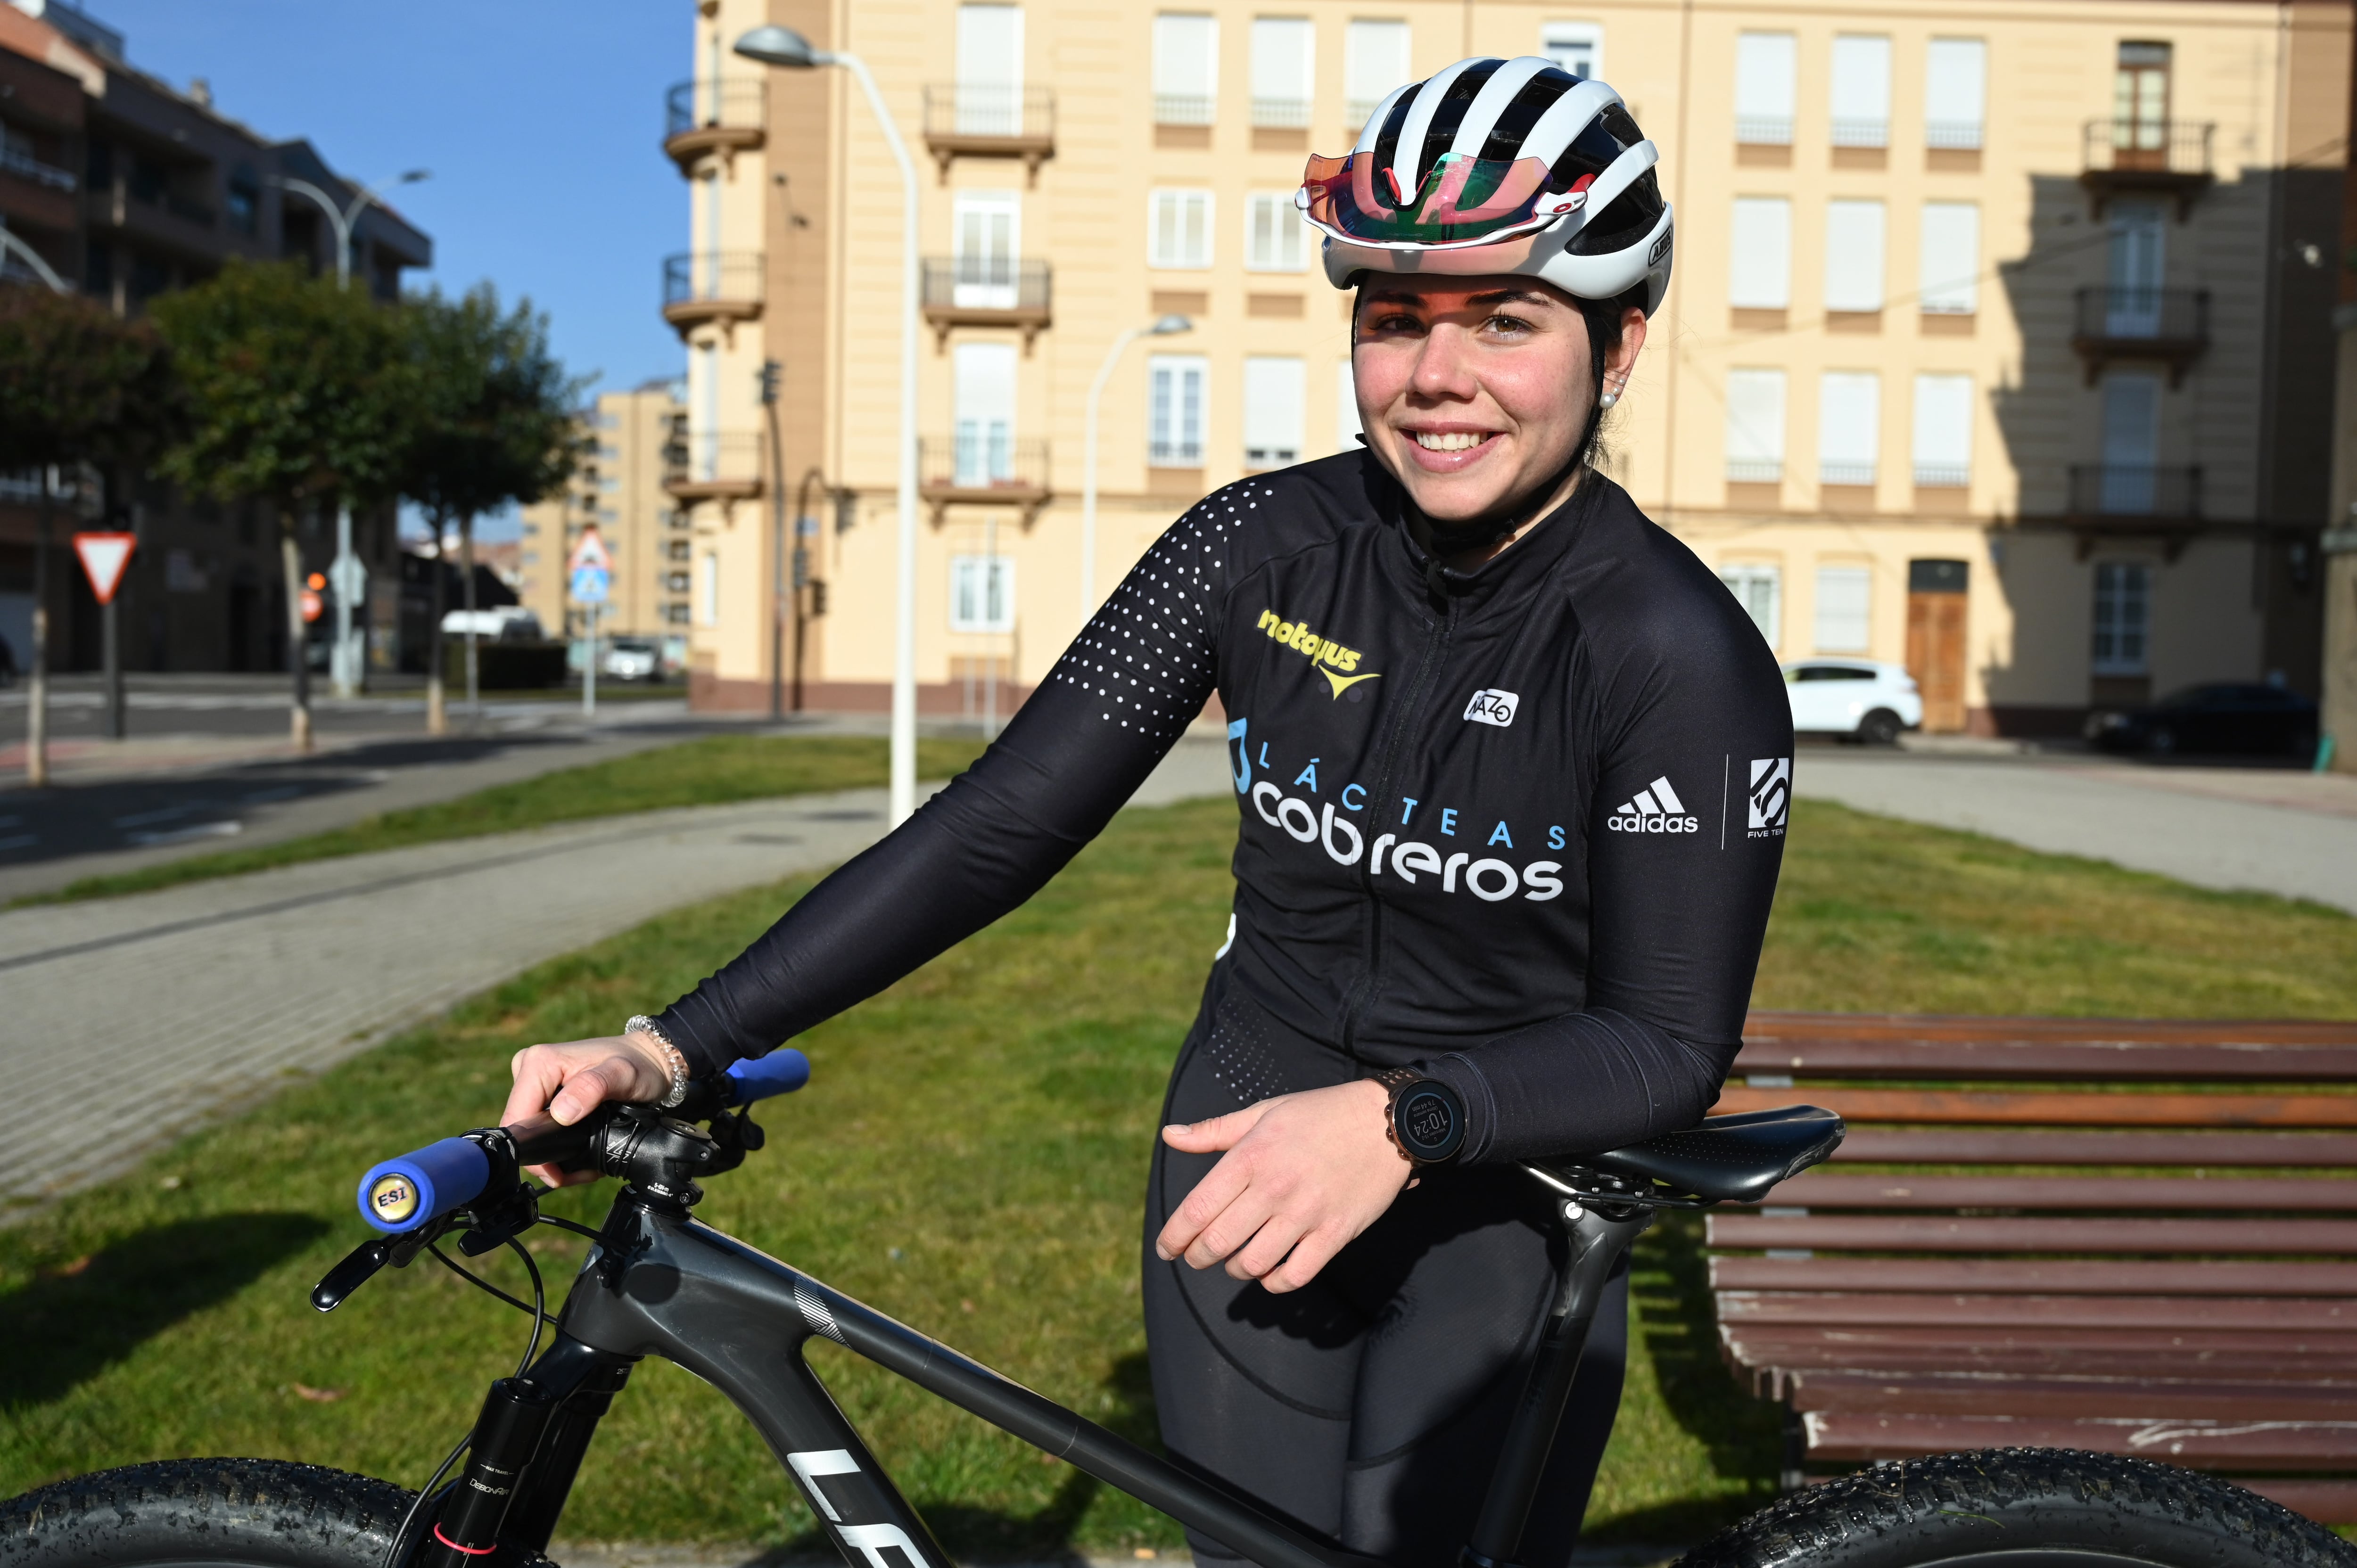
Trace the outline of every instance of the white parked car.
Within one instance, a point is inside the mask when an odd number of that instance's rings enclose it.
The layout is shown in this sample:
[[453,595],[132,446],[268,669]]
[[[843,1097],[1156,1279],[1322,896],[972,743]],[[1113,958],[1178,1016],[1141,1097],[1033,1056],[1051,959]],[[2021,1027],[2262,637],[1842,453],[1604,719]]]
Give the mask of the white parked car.
[[601,673],[617,680],[652,682],[661,679],[662,672],[662,650],[659,644],[649,639],[617,639],[608,642],[599,667]]
[[1862,660],[1821,658],[1796,661],[1783,666],[1795,733],[1831,734],[1869,744],[1892,745],[1903,731],[1921,727],[1923,704],[1916,682],[1901,666]]
[[459,608],[447,611],[441,625],[445,638],[461,638],[470,629],[481,639],[514,641],[544,641],[545,633],[535,613],[518,605],[467,611]]

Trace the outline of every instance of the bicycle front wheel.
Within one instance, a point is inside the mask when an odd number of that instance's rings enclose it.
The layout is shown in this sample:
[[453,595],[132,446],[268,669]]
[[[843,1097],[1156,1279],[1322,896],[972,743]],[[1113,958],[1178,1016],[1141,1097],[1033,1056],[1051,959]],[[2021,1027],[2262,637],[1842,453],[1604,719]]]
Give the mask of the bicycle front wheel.
[[2324,1527],[2218,1477],[2136,1459],[2068,1450],[2009,1449],[1951,1455],[1887,1465],[1794,1493],[1681,1557],[1674,1568],[2357,1568],[2357,1551]]
[[0,1503],[0,1568],[384,1568],[389,1548],[414,1494],[383,1481],[307,1465],[253,1459],[199,1459],[146,1464],[70,1478]]

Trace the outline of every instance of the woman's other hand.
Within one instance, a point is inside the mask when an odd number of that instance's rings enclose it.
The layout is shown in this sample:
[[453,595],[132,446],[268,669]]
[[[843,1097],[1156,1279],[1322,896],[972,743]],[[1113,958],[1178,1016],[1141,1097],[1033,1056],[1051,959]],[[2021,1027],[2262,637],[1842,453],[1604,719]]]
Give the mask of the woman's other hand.
[[1414,1174],[1387,1135],[1388,1090],[1370,1079],[1270,1099],[1225,1116],[1162,1129],[1168,1146],[1189,1154],[1222,1153],[1222,1157],[1185,1199],[1157,1238],[1156,1250],[1164,1260],[1181,1258],[1199,1270],[1225,1261],[1227,1273],[1239,1280],[1257,1280],[1273,1294],[1291,1291],[1309,1283],[1331,1258],[1386,1210]]
[[[510,1126],[546,1112],[559,1124],[572,1125],[606,1101],[649,1102],[662,1099],[671,1090],[671,1069],[661,1048],[643,1035],[628,1035],[531,1047],[516,1053],[511,1061],[512,1085],[500,1122]],[[595,1172],[566,1173],[553,1165],[531,1166],[530,1173],[553,1187],[595,1180]]]

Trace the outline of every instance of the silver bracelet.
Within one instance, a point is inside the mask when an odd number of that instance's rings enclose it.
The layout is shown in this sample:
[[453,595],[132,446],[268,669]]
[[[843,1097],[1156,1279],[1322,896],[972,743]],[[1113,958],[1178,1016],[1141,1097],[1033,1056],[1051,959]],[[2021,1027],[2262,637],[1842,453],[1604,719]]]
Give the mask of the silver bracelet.
[[627,1020],[622,1032],[626,1036],[632,1034],[643,1034],[658,1045],[666,1058],[671,1077],[669,1093],[655,1104],[657,1109],[667,1110],[678,1106],[685,1098],[689,1082],[689,1069],[683,1055],[665,1036],[651,1017],[637,1014]]

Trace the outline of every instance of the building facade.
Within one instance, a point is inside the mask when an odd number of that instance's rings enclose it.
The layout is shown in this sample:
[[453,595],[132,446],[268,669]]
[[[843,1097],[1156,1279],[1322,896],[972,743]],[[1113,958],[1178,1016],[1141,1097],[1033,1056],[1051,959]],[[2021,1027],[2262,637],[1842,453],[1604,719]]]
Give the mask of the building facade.
[[[231,258],[302,260],[323,271],[336,267],[335,237],[323,213],[276,181],[304,180],[347,206],[358,193],[304,140],[272,142],[220,112],[203,81],[178,90],[128,64],[123,37],[59,0],[0,0],[0,227],[41,257],[39,269],[12,248],[0,257],[0,286],[51,287],[40,271],[133,317],[156,295],[210,278]],[[286,618],[275,521],[259,505],[192,502],[147,475],[111,475],[102,509],[106,526],[133,530],[140,541],[118,595],[124,666],[134,671],[261,671],[285,667]],[[29,664],[39,485],[33,475],[0,475],[0,628],[20,665]],[[63,536],[100,520],[74,513],[56,519],[48,579],[52,669],[99,668],[101,613]],[[390,209],[371,206],[355,224],[351,285],[394,301],[404,271],[430,264],[431,241]],[[367,617],[373,660],[382,668],[398,654],[401,578],[393,508],[356,516],[355,548],[371,571]],[[299,532],[308,570],[324,570],[335,553],[332,520],[308,519]]]
[[689,621],[692,555],[687,515],[664,487],[685,470],[685,411],[675,383],[663,380],[628,392],[601,393],[582,418],[583,462],[564,492],[523,510],[516,587],[522,602],[554,637],[587,636],[587,610],[569,598],[567,562],[588,525],[595,524],[613,563],[609,599],[598,615],[600,636],[683,636]]
[[[2028,734],[2074,733],[2089,709],[2203,680],[2275,678],[2312,690],[2321,657],[2317,533],[2327,504],[2339,197],[2350,119],[2351,6],[2338,0],[1836,0],[1803,11],[1723,0],[1257,5],[1205,0],[1111,9],[1059,0],[705,0],[694,9],[694,78],[673,90],[665,147],[692,185],[688,248],[666,265],[664,310],[687,348],[688,471],[673,485],[694,535],[693,693],[706,706],[766,701],[777,539],[770,488],[783,476],[809,589],[804,670],[818,705],[881,706],[891,667],[901,182],[865,102],[843,71],[763,71],[727,45],[771,20],[865,59],[920,163],[923,309],[918,662],[928,712],[970,710],[975,673],[1035,683],[1130,561],[1209,488],[1352,444],[1347,303],[1327,286],[1290,202],[1308,153],[1345,151],[1383,94],[1467,54],[1543,54],[1613,83],[1660,145],[1681,231],[1676,280],[1608,435],[1609,471],[1727,581],[1782,658],[1856,654],[1908,664],[1925,686],[1932,728]],[[1189,330],[1136,341],[1114,365],[1102,399],[1097,582],[1080,581],[1089,389],[1117,338],[1173,313]],[[762,362],[779,361],[781,464],[769,456]]]

